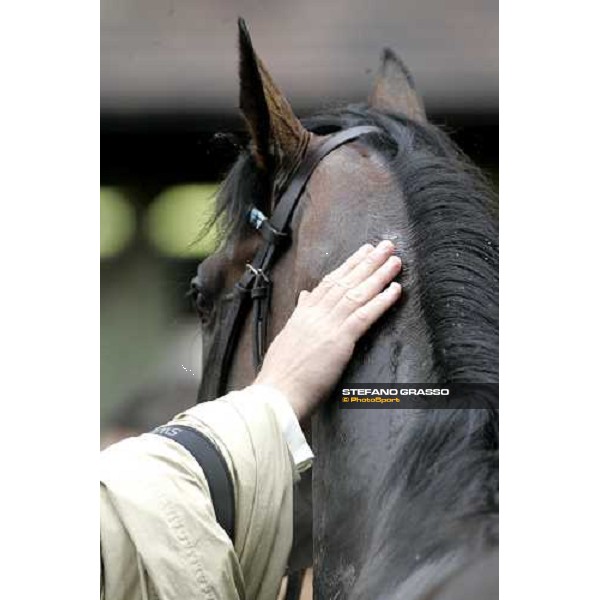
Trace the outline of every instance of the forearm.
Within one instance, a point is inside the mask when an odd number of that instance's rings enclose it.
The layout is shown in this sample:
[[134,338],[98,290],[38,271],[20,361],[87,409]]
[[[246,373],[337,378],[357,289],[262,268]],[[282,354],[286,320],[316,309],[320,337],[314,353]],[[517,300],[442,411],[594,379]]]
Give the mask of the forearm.
[[[173,519],[184,524],[185,536],[201,531],[201,536],[209,540],[210,556],[198,555],[197,560],[205,565],[209,580],[225,568],[230,586],[236,587],[238,568],[251,597],[263,597],[258,591],[269,588],[276,591],[292,541],[292,482],[298,470],[308,466],[312,457],[293,412],[284,397],[274,390],[256,385],[212,402],[198,405],[179,415],[167,424],[173,427],[184,425],[196,429],[213,442],[225,460],[234,484],[236,533],[234,547],[216,522],[207,483],[201,468],[189,452],[177,442],[155,434],[146,434],[115,445],[103,453],[103,484],[110,514],[126,523],[124,529],[141,532],[132,542],[139,554],[149,553],[150,562],[157,544],[174,552],[165,556],[174,563],[185,560],[185,544],[172,527]],[[103,545],[110,543],[104,535]]]

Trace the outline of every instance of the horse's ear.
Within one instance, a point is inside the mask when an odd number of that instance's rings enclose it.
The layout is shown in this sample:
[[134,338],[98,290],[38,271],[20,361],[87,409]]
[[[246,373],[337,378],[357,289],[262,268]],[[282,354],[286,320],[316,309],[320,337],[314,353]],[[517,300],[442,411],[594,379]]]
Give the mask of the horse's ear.
[[412,119],[423,123],[427,121],[423,103],[415,88],[413,77],[402,61],[389,48],[385,48],[382,54],[380,69],[369,99],[369,105],[374,108],[394,113],[402,113]]
[[239,67],[240,87],[240,107],[251,133],[254,155],[259,166],[272,172],[294,162],[307,145],[310,135],[294,114],[287,100],[277,87],[260,59],[255,53],[247,27],[243,19],[238,19],[240,63]]

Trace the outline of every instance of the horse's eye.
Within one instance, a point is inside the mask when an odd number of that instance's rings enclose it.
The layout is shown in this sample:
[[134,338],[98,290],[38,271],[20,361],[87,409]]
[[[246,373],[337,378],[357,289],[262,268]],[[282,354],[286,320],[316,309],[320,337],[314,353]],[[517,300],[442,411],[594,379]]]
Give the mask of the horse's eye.
[[209,257],[202,262],[198,267],[197,274],[191,281],[191,293],[199,316],[203,326],[207,326],[212,322],[214,315],[216,306],[222,292],[224,281],[224,258],[217,254]]
[[199,292],[196,297],[196,308],[202,324],[206,326],[210,323],[213,311],[214,306],[214,302],[206,295],[201,292]]
[[191,280],[191,291],[197,312],[200,318],[202,325],[207,326],[210,322],[212,317],[214,306],[214,300],[208,286],[204,285],[199,274]]

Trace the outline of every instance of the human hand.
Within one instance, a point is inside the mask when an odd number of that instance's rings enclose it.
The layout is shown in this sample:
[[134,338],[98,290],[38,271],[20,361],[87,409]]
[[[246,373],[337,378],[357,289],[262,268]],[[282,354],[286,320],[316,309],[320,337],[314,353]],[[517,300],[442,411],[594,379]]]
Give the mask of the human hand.
[[328,394],[341,375],[352,355],[356,343],[375,321],[379,319],[401,296],[401,285],[392,281],[401,270],[401,260],[393,255],[394,245],[386,239],[375,248],[369,244],[362,247],[337,269],[325,277],[312,292],[301,291],[297,306],[287,323],[269,347],[255,383],[269,385],[279,390],[287,397],[299,420],[308,417]]

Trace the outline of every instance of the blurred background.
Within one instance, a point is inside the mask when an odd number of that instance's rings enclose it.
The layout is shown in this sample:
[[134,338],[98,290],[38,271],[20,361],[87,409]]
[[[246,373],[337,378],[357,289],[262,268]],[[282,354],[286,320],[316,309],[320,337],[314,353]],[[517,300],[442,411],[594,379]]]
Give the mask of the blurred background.
[[300,116],[337,105],[366,101],[384,45],[401,55],[414,75],[432,121],[447,130],[467,154],[497,182],[498,145],[498,0],[253,0],[101,0],[101,430],[104,444],[131,432],[147,430],[194,403],[200,374],[201,346],[196,315],[185,295],[197,265],[214,248],[214,234],[195,244],[198,233],[211,214],[214,192],[238,153],[232,134],[244,130],[238,111],[237,50],[237,17],[245,17],[256,49]]

